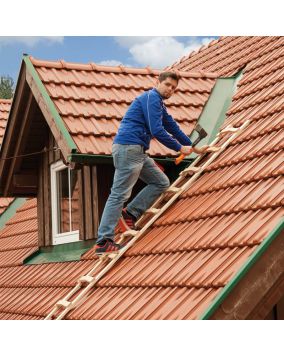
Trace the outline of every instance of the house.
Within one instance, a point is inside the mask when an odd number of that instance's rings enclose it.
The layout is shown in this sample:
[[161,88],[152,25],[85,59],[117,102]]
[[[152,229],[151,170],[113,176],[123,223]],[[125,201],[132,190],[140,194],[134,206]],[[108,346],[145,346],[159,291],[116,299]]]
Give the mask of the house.
[[[222,37],[171,66],[180,71],[182,78],[178,93],[168,101],[168,108],[187,134],[191,133],[196,122],[207,122],[212,135],[229,124],[239,126],[249,118],[250,124],[205,171],[201,176],[154,224],[146,235],[133,246],[96,286],[81,305],[68,313],[66,319],[194,319],[199,318],[228,319],[283,319],[284,273],[283,237],[283,128],[283,87],[284,55],[282,37]],[[106,200],[113,173],[110,154],[111,143],[119,122],[129,103],[138,93],[151,87],[158,73],[150,69],[140,69],[42,61],[25,56],[23,62],[1,150],[1,158],[23,155],[20,159],[0,160],[0,192],[3,197],[29,197],[0,232],[0,318],[5,319],[43,319],[57,301],[66,295],[80,277],[89,271],[97,258],[90,247],[94,240],[101,211]],[[150,152],[165,168],[165,172],[175,177],[172,153],[153,141]],[[80,256],[72,259],[76,246],[80,244]],[[225,142],[226,136],[218,144]]]

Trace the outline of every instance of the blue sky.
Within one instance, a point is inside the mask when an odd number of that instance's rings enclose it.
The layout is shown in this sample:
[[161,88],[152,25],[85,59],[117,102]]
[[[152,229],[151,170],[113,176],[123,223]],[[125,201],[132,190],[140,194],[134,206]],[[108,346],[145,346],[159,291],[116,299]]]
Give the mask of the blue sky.
[[148,65],[153,68],[162,68],[174,62],[178,59],[205,44],[219,37],[209,36],[192,36],[188,37],[184,36],[173,37],[169,36],[93,36],[55,36],[51,37],[29,36],[21,37],[17,36],[0,36],[0,76],[10,75],[16,83],[19,71],[23,53],[27,53],[38,59],[51,60],[59,60],[63,59],[66,61],[84,63],[93,62],[106,65],[117,65],[122,64],[127,66],[140,67],[144,67]]

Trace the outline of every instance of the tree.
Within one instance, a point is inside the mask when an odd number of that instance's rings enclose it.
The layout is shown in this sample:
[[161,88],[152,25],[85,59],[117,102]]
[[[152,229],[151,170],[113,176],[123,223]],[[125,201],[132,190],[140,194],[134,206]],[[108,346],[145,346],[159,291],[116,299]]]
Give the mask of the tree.
[[1,76],[0,83],[0,99],[11,99],[13,96],[13,89],[14,83],[13,79],[9,76]]

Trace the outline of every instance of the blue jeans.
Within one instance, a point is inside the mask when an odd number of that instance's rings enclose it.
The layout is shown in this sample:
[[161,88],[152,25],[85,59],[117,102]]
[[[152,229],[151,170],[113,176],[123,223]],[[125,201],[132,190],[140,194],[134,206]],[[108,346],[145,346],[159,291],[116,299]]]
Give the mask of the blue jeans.
[[138,219],[153,203],[170,185],[168,177],[157,166],[152,158],[145,154],[142,146],[138,145],[129,145],[113,144],[112,148],[112,152],[115,170],[112,188],[104,209],[98,231],[98,242],[105,238],[114,239],[114,231],[120,217],[124,204],[130,198],[133,187],[139,178],[147,184],[127,206],[127,211]]

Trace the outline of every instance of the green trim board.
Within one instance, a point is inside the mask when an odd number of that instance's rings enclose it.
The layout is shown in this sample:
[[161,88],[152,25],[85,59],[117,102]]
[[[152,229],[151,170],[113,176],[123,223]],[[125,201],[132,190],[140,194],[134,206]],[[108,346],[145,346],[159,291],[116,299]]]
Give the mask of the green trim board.
[[40,247],[40,249],[28,257],[24,260],[24,264],[30,265],[33,264],[39,264],[57,262],[77,261],[81,259],[81,256],[95,244],[95,240],[90,240],[86,241],[81,241],[52,246],[46,247]]
[[71,153],[76,152],[77,152],[77,147],[75,143],[67,129],[64,123],[48,93],[40,78],[31,61],[28,55],[24,55],[23,58],[24,61],[27,69],[32,76],[50,112],[58,129],[61,133],[64,138],[67,145],[70,150]]
[[241,268],[232,279],[222,290],[205,311],[200,318],[201,320],[205,320],[209,319],[223,301],[233,289],[237,284],[247,273],[268,248],[273,241],[280,235],[280,233],[284,228],[284,219],[281,219],[279,223],[276,226],[270,233],[256,249]]
[[4,227],[7,222],[8,221],[14,216],[18,208],[19,208],[26,202],[26,198],[15,198],[14,200],[0,216],[0,230]]

